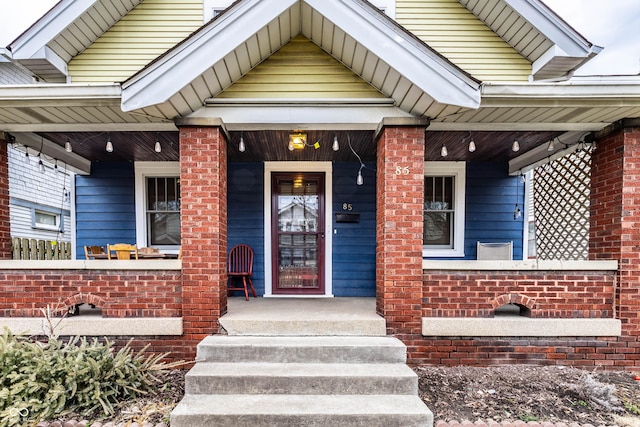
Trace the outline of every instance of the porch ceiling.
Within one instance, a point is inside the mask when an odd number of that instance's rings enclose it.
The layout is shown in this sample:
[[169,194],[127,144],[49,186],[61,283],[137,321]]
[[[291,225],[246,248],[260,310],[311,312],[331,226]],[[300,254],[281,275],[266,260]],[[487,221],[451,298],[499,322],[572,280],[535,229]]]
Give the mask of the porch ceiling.
[[[317,141],[321,144],[319,149],[315,149],[311,146],[290,152],[288,148],[289,131],[235,131],[229,133],[231,139],[228,145],[228,158],[230,162],[291,161],[319,161],[358,162],[355,152],[364,161],[373,163],[376,159],[376,145],[373,131],[364,130],[344,131],[306,131],[309,145]],[[63,148],[68,137],[72,145],[74,153],[96,162],[123,161],[179,161],[179,149],[178,132],[45,132],[40,135]],[[561,133],[557,132],[501,132],[431,131],[426,129],[425,160],[504,162],[515,158],[525,152],[545,144]],[[108,137],[113,143],[114,151],[109,153],[104,150]],[[522,151],[513,152],[511,148],[514,138],[518,140]],[[473,153],[468,151],[469,138],[473,138],[477,148]],[[340,149],[335,153],[332,148],[334,136],[338,138]],[[440,152],[442,145],[446,145],[449,153],[446,158],[441,157]],[[242,154],[238,149],[240,137],[244,140],[246,149]],[[153,151],[156,140],[160,141],[162,148],[160,154]],[[349,140],[354,151],[348,145]]]

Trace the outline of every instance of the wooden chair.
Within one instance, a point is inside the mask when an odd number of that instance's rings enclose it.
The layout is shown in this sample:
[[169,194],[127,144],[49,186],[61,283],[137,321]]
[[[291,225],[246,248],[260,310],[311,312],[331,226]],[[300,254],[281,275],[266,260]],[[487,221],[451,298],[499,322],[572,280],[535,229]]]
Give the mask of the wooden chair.
[[108,259],[111,260],[114,252],[116,259],[121,260],[127,260],[131,259],[132,252],[134,255],[136,260],[138,260],[138,250],[137,245],[133,244],[118,243],[120,244],[107,245],[107,251]]
[[105,248],[101,246],[91,245],[93,246],[84,246],[85,255],[85,259],[90,260],[96,259],[94,255],[101,254],[106,254]]
[[[248,289],[250,288],[255,299],[257,297],[255,289],[252,282],[254,254],[252,248],[245,244],[240,244],[235,246],[230,250],[227,262],[228,284],[228,296],[233,291],[240,290],[244,291],[246,301],[250,300],[249,299]],[[241,281],[242,287],[239,283],[235,285],[233,283]]]

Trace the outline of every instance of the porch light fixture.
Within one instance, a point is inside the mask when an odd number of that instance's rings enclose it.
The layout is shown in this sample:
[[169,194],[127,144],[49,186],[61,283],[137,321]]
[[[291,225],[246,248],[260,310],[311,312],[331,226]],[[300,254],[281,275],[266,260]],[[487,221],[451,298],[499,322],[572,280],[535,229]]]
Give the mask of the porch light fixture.
[[468,150],[470,152],[474,152],[476,151],[476,147],[475,143],[473,139],[471,139],[469,143]]
[[339,143],[336,135],[334,135],[334,139],[332,147],[333,151],[339,151]]
[[442,157],[446,157],[448,155],[448,151],[446,147],[447,146],[443,144],[440,152],[441,156]]
[[245,152],[246,149],[245,144],[243,138],[243,136],[241,136],[240,139],[238,149],[241,152]]
[[110,153],[113,152],[113,145],[110,139],[110,133],[109,135],[106,144],[105,150]]
[[356,183],[359,186],[363,185],[363,178],[361,172],[361,171],[364,166],[365,165],[361,165],[359,170],[358,173]]
[[519,151],[520,150],[520,146],[518,141],[516,140],[518,139],[514,139],[513,143],[512,144],[512,151],[515,152]]
[[290,136],[289,137],[289,143],[288,147],[289,151],[293,151],[295,149],[304,149],[305,146],[307,142],[307,134],[299,132],[288,135]]
[[74,150],[72,150],[72,146],[70,141],[68,137],[67,137],[64,148],[66,152],[70,153]]

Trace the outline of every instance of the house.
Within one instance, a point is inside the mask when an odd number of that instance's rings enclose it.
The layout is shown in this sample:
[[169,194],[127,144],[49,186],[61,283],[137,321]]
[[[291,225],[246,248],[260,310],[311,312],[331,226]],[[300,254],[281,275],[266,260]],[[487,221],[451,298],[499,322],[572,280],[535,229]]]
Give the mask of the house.
[[[256,251],[255,284],[260,297],[375,297],[377,313],[385,318],[388,332],[408,344],[410,363],[465,364],[521,363],[594,365],[623,368],[640,366],[637,231],[640,217],[633,194],[640,137],[640,81],[637,77],[576,78],[572,73],[600,51],[538,0],[390,0],[370,3],[362,0],[241,0],[236,3],[211,1],[129,0],[119,2],[63,0],[7,47],[6,58],[39,76],[39,83],[0,87],[0,126],[5,140],[29,132],[43,137],[42,152],[77,170],[74,222],[77,259],[63,263],[1,261],[3,322],[31,319],[44,305],[90,303],[100,308],[102,317],[88,329],[73,332],[125,337],[136,336],[181,358],[193,356],[198,341],[219,331],[218,321],[227,311],[225,262],[229,247],[247,242]],[[543,164],[594,144],[590,181],[589,260],[526,260],[525,187],[520,176]],[[166,253],[182,252],[182,260],[83,261],[82,246],[121,241],[156,247]],[[477,242],[513,242],[512,260],[476,260]],[[0,233],[0,255],[8,260],[6,233]],[[503,316],[505,306],[517,309],[517,316]],[[73,152],[60,150],[69,141]]]

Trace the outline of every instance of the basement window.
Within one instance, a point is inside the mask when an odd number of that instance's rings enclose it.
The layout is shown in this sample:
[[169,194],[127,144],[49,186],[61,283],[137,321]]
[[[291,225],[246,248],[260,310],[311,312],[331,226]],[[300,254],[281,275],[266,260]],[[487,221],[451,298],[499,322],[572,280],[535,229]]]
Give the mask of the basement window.
[[526,307],[522,305],[511,303],[499,307],[494,310],[494,317],[507,317],[509,316],[514,317],[519,316],[526,317],[530,317],[531,311]]

